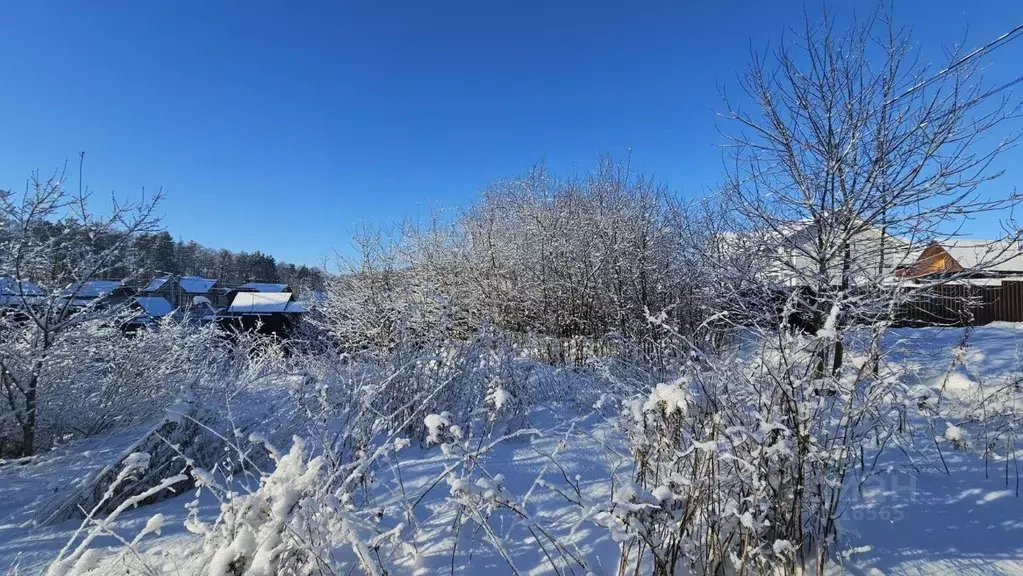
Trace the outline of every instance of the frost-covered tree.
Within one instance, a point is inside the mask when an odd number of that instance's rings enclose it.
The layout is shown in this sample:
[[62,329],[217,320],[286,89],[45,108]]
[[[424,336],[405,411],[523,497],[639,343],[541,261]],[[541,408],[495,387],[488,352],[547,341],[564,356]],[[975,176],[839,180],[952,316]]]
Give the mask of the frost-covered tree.
[[[861,456],[903,434],[908,393],[897,367],[887,363],[884,336],[903,306],[949,278],[908,280],[899,273],[931,239],[952,237],[968,215],[1012,207],[1018,196],[993,196],[978,187],[998,176],[990,162],[1014,140],[995,132],[1018,108],[979,80],[976,57],[954,49],[949,64],[936,72],[922,65],[908,36],[881,13],[840,30],[827,12],[821,20],[808,18],[804,27],[769,56],[757,56],[741,79],[742,97],[726,100],[731,130],[723,203],[707,207],[700,276],[713,284],[722,319],[744,327],[744,341],[750,345],[740,360],[727,355],[703,358],[680,387],[685,406],[677,409],[655,394],[635,411],[638,478],[646,484],[681,469],[706,484],[684,497],[682,511],[709,515],[708,554],[693,561],[712,574],[733,541],[741,544],[731,561],[753,573],[762,561],[779,562],[785,573],[801,573],[814,563],[821,574],[839,543],[838,517],[851,475],[870,476],[870,466]],[[646,520],[661,533],[671,533],[676,516],[654,517]],[[855,362],[846,362],[846,350],[857,334]],[[730,509],[732,519],[712,515]],[[648,546],[674,543],[654,538]],[[703,466],[715,476],[700,476]]]
[[114,200],[106,213],[94,213],[89,192],[80,186],[76,193],[66,188],[66,173],[61,171],[48,178],[32,175],[23,192],[0,191],[0,219],[4,224],[3,243],[0,247],[0,275],[9,279],[10,290],[0,314],[0,378],[5,408],[0,418],[15,424],[20,431],[20,452],[25,456],[33,454],[36,448],[38,418],[41,406],[56,399],[40,396],[42,381],[55,375],[50,372],[66,361],[73,350],[94,352],[92,347],[98,340],[81,341],[80,337],[88,330],[116,331],[116,309],[105,306],[101,298],[84,305],[67,295],[76,294],[88,280],[103,277],[109,271],[122,265],[135,235],[155,230],[157,219],[154,213],[160,194],[130,204]]
[[[998,128],[1020,110],[1017,103],[979,77],[983,50],[968,52],[958,45],[948,53],[948,64],[937,70],[925,64],[910,36],[881,11],[841,29],[827,10],[821,19],[807,18],[803,27],[784,39],[772,54],[756,54],[746,72],[740,76],[740,96],[726,97],[729,145],[724,201],[732,216],[732,234],[721,241],[728,252],[753,256],[760,288],[741,295],[794,294],[790,307],[764,305],[764,300],[745,300],[746,307],[766,312],[768,322],[775,322],[780,312],[793,314],[814,333],[823,329],[834,312],[838,324],[890,320],[894,309],[923,291],[919,285],[910,291],[894,271],[911,263],[928,241],[953,237],[971,214],[1004,210],[1020,200],[1018,194],[998,195],[980,187],[1001,174],[989,168],[997,155],[1015,142],[1015,136]],[[843,340],[840,336],[828,356],[835,370],[843,363]],[[1018,237],[1018,229],[1008,226],[1010,236]],[[1002,256],[992,250],[990,262]]]
[[486,324],[521,334],[533,334],[560,339],[623,340],[652,344],[664,334],[649,328],[647,314],[662,314],[671,325],[697,327],[706,313],[700,279],[689,273],[695,253],[688,208],[673,193],[630,171],[628,165],[604,157],[592,172],[580,177],[561,177],[539,165],[524,176],[488,185],[477,202],[462,211],[434,214],[426,223],[405,223],[395,235],[361,234],[357,247],[358,257],[342,262],[340,276],[330,281],[328,303],[337,324],[344,323],[348,334],[358,325],[365,337],[378,343],[393,337],[370,338],[369,333],[389,333],[398,325],[409,333],[432,338],[467,337]]

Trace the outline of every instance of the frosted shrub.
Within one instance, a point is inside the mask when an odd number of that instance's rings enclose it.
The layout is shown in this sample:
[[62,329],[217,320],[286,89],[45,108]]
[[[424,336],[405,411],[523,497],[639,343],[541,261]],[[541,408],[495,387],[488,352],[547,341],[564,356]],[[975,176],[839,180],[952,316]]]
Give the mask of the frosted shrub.
[[[683,570],[712,575],[731,570],[742,575],[766,572],[800,573],[810,560],[823,567],[836,545],[838,530],[835,520],[846,478],[859,463],[860,450],[884,444],[898,429],[901,408],[899,380],[881,367],[876,374],[851,366],[832,374],[817,371],[821,338],[795,336],[785,330],[762,333],[758,348],[739,355],[719,354],[682,367],[683,378],[654,384],[625,399],[619,423],[632,449],[634,464],[632,482],[617,486],[613,501],[584,508],[584,517],[609,529],[621,543],[620,574],[648,568],[655,574],[671,575]],[[878,354],[876,342],[869,344],[867,355]]]
[[[117,321],[88,321],[67,329],[60,340],[50,347],[47,362],[42,365],[37,379],[38,393],[50,400],[37,408],[36,443],[44,447],[128,427],[148,424],[161,417],[163,410],[175,402],[187,388],[204,379],[213,380],[233,353],[212,328],[197,329],[192,326],[179,326],[169,322],[156,329],[140,331],[129,339],[117,328]],[[19,371],[29,370],[30,366],[8,363],[8,369]]]
[[[509,432],[526,425],[526,414],[531,406],[546,402],[563,402],[584,405],[591,405],[605,389],[606,381],[590,370],[564,368],[546,365],[526,356],[498,331],[486,328],[465,342],[449,340],[434,344],[395,349],[393,354],[383,357],[358,355],[351,357],[351,364],[344,369],[364,387],[366,397],[371,397],[377,413],[394,414],[394,423],[412,421],[409,414],[418,410],[435,413],[448,412],[453,423],[465,425],[481,416],[492,419],[500,431]],[[404,433],[423,439],[424,430],[418,417],[415,426],[405,428]],[[411,399],[423,399],[422,406]]]
[[[330,573],[339,573],[342,568],[332,557],[332,542],[346,542],[346,504],[324,492],[327,485],[323,456],[310,457],[304,441],[296,437],[289,452],[283,454],[271,453],[276,465],[274,470],[260,479],[258,488],[253,493],[245,494],[227,490],[222,493],[220,515],[210,526],[198,521],[190,522],[187,528],[204,536],[203,551],[210,576],[247,575],[305,574],[325,569]],[[193,473],[200,488],[219,489],[211,472],[198,469]]]

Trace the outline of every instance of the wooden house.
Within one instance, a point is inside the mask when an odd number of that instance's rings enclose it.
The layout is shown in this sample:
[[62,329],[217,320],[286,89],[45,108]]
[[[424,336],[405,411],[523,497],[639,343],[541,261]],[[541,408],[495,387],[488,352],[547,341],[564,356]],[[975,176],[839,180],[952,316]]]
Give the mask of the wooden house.
[[226,314],[221,318],[221,322],[229,325],[236,329],[285,336],[292,330],[305,310],[303,304],[295,300],[293,292],[271,292],[243,291],[236,294]]
[[61,294],[61,302],[69,304],[72,308],[83,308],[91,306],[112,306],[126,303],[135,294],[135,290],[129,286],[122,280],[88,280],[68,286]]
[[183,300],[179,305],[181,307],[190,307],[195,304],[205,303],[212,306],[212,299],[215,293],[215,289],[218,285],[218,281],[214,279],[210,279],[193,276],[183,276],[179,278],[179,283]]
[[899,270],[898,275],[911,289],[927,288],[921,297],[904,305],[899,312],[899,322],[910,325],[981,325],[998,321],[1023,323],[1023,247],[1013,242],[1001,241],[956,239],[943,242],[932,242],[923,249],[912,264]]
[[993,279],[1023,276],[1023,247],[1015,243],[1003,241],[957,239],[944,242],[930,242],[911,264],[899,270],[899,276],[905,278],[916,278],[926,276],[953,276],[978,279],[982,278]]
[[228,290],[227,289],[224,295],[226,301],[221,307],[229,307],[239,293],[247,292],[270,293],[293,293],[292,289],[288,284],[279,283],[248,282]]
[[181,298],[180,293],[180,286],[176,277],[172,275],[166,275],[153,279],[140,289],[138,293],[141,298],[163,298],[173,306],[171,307],[176,307]]
[[216,290],[218,282],[214,279],[208,279],[195,276],[183,276],[165,275],[152,280],[138,292],[143,297],[163,297],[175,308],[188,308],[197,303],[207,303],[212,306],[217,296]]

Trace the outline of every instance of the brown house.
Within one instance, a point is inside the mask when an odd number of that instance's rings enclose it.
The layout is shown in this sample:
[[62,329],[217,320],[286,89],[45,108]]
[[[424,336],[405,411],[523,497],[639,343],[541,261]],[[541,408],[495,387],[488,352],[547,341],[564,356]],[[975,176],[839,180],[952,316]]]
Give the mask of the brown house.
[[931,242],[912,263],[896,272],[903,279],[932,278],[935,282],[921,298],[903,305],[899,313],[899,321],[907,325],[939,326],[964,325],[983,325],[994,321],[1023,322],[1023,251],[1018,244],[1002,241],[970,240],[954,240],[945,242]]
[[1023,274],[1023,252],[1018,245],[1010,242],[985,240],[967,240],[957,239],[941,243],[933,241],[921,252],[914,262],[898,271],[899,276],[905,278],[913,278],[932,275],[961,275],[965,277],[1001,277],[1014,276]]

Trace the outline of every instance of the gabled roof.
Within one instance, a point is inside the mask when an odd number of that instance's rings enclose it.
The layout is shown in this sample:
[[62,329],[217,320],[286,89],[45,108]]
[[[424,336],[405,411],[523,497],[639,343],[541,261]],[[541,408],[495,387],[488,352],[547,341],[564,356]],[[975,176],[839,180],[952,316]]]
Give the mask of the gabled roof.
[[285,313],[296,313],[305,311],[300,303],[291,301],[294,294],[285,292],[238,292],[228,309],[228,313],[241,314],[262,314]]
[[110,293],[116,290],[122,286],[123,281],[111,280],[89,280],[78,285],[77,283],[64,290],[61,295],[65,297],[75,296],[77,298],[96,298]]
[[173,278],[169,275],[153,278],[142,290],[142,292],[154,292],[160,290],[168,281]]
[[170,302],[166,299],[162,297],[146,297],[137,297],[136,300],[145,313],[151,317],[155,318],[159,318],[171,313],[173,308]]
[[282,283],[271,283],[249,282],[238,287],[238,290],[245,290],[259,292],[271,292],[276,293],[289,292],[290,288],[288,284]]
[[179,281],[181,287],[183,291],[195,294],[204,294],[209,292],[218,281],[214,279],[208,279],[195,276],[182,276]]

